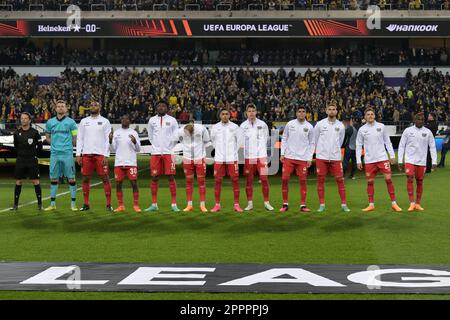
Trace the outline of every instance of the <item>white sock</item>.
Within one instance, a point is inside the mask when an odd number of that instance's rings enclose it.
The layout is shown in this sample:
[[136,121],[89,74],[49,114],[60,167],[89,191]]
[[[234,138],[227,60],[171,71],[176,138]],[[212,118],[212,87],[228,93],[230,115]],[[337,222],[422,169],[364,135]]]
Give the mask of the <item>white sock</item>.
[[341,207],[347,206],[347,204],[341,204]]
[[253,206],[253,201],[249,200],[251,201],[248,201],[248,206]]
[[374,203],[369,203],[369,206],[374,206]]
[[203,201],[202,201],[199,203],[201,204],[199,205],[204,207],[205,206],[205,202]]
[[192,204],[192,201],[188,201],[187,205],[188,203],[188,206],[192,206],[193,202]]
[[157,207],[158,206],[157,203],[152,203],[152,206],[156,206]]
[[395,205],[396,203],[396,201],[392,201],[392,205]]
[[410,205],[415,205],[415,202],[410,202]]

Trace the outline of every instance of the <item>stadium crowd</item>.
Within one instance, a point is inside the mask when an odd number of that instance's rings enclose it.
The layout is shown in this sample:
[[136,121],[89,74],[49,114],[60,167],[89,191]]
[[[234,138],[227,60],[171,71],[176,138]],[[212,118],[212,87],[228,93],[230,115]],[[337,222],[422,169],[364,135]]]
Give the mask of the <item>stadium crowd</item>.
[[[449,10],[449,0],[338,0],[72,0],[57,1],[55,0],[3,0],[0,4],[12,6],[13,10],[39,10],[43,7],[35,5],[43,5],[44,10],[59,10],[66,7],[60,7],[60,5],[66,6],[70,4],[75,4],[84,10],[161,10],[253,10],[305,10],[315,8],[320,9],[337,10],[344,9],[351,10],[366,9],[368,5],[378,5],[382,9],[391,9],[404,10],[408,9],[445,10]],[[98,6],[91,7],[94,3]]]
[[259,116],[268,122],[289,120],[294,118],[296,105],[305,105],[308,109],[308,121],[315,121],[325,117],[325,106],[328,101],[335,99],[340,110],[339,117],[349,116],[361,118],[366,107],[371,106],[375,108],[378,120],[392,122],[411,121],[413,112],[423,111],[427,114],[433,113],[439,122],[447,122],[450,118],[450,75],[434,68],[420,71],[415,77],[409,71],[406,76],[406,83],[398,91],[385,85],[383,72],[373,72],[367,69],[355,74],[348,69],[323,69],[307,70],[303,75],[292,70],[279,68],[276,72],[258,69],[236,68],[225,69],[179,68],[163,68],[153,71],[139,71],[133,68],[118,69],[112,68],[99,71],[85,69],[78,71],[68,68],[49,85],[39,85],[37,78],[31,75],[18,76],[13,69],[3,68],[0,72],[0,119],[4,122],[16,122],[18,113],[26,111],[34,115],[36,122],[46,122],[52,115],[54,100],[62,98],[67,101],[71,116],[78,121],[83,117],[91,100],[99,101],[103,108],[102,113],[112,122],[118,122],[121,114],[129,114],[133,123],[144,123],[154,112],[155,101],[164,100],[168,102],[171,112],[181,123],[192,119],[207,122],[217,122],[217,111],[225,106],[231,110],[231,120],[238,122],[244,119],[245,105],[251,102],[256,105]]
[[329,65],[346,66],[373,65],[377,66],[386,65],[396,65],[441,66],[450,65],[449,49],[440,48],[420,49],[411,48],[402,50],[379,47],[373,47],[369,45],[361,45],[354,48],[307,48],[272,50],[215,50],[211,51],[203,50],[180,50],[154,51],[150,49],[124,49],[102,50],[64,50],[61,45],[53,46],[47,45],[41,48],[36,48],[31,42],[23,45],[9,46],[0,46],[0,61],[5,65],[65,65],[69,66],[92,65],[123,65],[174,66],[246,65],[259,66]]

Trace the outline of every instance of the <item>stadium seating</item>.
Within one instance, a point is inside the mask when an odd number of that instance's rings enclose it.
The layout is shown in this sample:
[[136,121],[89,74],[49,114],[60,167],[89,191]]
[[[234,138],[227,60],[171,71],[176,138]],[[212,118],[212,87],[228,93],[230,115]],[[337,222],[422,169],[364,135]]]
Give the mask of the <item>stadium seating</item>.
[[89,69],[77,70],[67,69],[49,85],[38,84],[38,78],[31,75],[18,76],[13,69],[2,68],[0,72],[1,121],[13,123],[17,120],[17,114],[24,110],[34,114],[36,122],[45,122],[51,115],[54,100],[60,98],[65,99],[69,106],[71,116],[78,120],[83,117],[89,102],[93,99],[98,100],[103,107],[103,113],[113,122],[117,122],[122,114],[129,113],[132,122],[141,123],[148,121],[149,115],[153,114],[155,102],[163,99],[168,101],[172,114],[180,120],[192,118],[206,122],[217,122],[217,110],[222,107],[230,107],[233,121],[242,121],[245,105],[251,102],[256,104],[260,117],[269,122],[294,119],[296,105],[306,105],[309,109],[308,120],[315,121],[325,116],[324,109],[326,103],[331,99],[336,99],[341,110],[341,118],[344,114],[360,118],[364,109],[368,106],[372,106],[376,109],[378,120],[399,124],[403,121],[410,121],[413,112],[422,111],[435,113],[439,122],[447,122],[450,117],[450,74],[435,69],[420,71],[415,77],[410,73],[406,74],[406,83],[398,90],[385,85],[383,72],[366,70],[359,73],[353,73],[348,69],[316,69],[300,74],[292,70],[279,69],[275,72],[260,69],[232,68],[228,69],[164,68],[140,72],[132,67],[119,70],[114,68],[104,69],[98,72]]
[[227,66],[238,65],[271,66],[330,65],[341,66],[355,66],[366,65],[385,66],[389,65],[402,66],[443,66],[450,65],[449,49],[440,48],[420,49],[392,49],[362,45],[354,48],[307,48],[275,50],[222,50],[218,51],[198,50],[177,50],[155,51],[147,49],[81,50],[64,50],[61,46],[37,48],[30,43],[22,46],[0,46],[0,61],[5,65],[67,65],[72,66],[89,65],[110,65],[183,66],[218,65]]

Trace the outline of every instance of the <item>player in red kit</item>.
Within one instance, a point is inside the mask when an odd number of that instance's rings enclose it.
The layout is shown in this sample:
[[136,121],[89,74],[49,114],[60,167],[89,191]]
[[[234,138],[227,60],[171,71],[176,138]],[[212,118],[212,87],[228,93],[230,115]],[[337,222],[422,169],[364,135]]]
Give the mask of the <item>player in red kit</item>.
[[125,211],[123,197],[122,184],[126,176],[130,180],[133,192],[133,208],[135,212],[141,212],[138,202],[139,202],[139,193],[137,181],[138,170],[137,167],[137,154],[140,150],[141,145],[138,134],[135,130],[129,128],[130,124],[130,120],[128,115],[122,115],[121,122],[122,127],[118,130],[109,134],[109,140],[111,151],[115,153],[115,157],[114,172],[116,184],[116,193],[119,207],[114,210],[114,212],[121,212]]
[[283,164],[282,175],[282,185],[283,205],[279,212],[286,212],[288,209],[288,190],[290,175],[295,171],[300,183],[301,198],[300,211],[305,212],[310,212],[310,209],[306,206],[307,180],[308,168],[311,166],[315,143],[313,127],[306,119],[306,107],[299,106],[296,113],[297,119],[292,120],[287,123],[283,131],[280,160]]
[[[375,111],[371,108],[365,109],[365,116],[366,124],[361,127],[358,132],[356,142],[356,147],[357,165],[359,170],[363,169],[362,161],[361,157],[362,153],[362,147],[364,146],[365,156],[364,154],[365,169],[367,181],[367,190],[369,201],[369,206],[363,209],[361,209],[365,212],[375,211],[374,198],[374,180],[379,170],[383,173],[387,187],[392,203],[392,209],[397,212],[403,211],[397,204],[394,187],[392,180],[391,165],[395,164],[395,153],[389,136],[383,124],[375,121]],[[389,160],[386,152],[386,148],[389,154]]]
[[200,210],[203,212],[207,212],[205,203],[206,199],[206,185],[205,181],[206,171],[206,164],[205,160],[206,156],[206,145],[210,143],[210,137],[207,129],[203,125],[195,123],[191,123],[179,129],[178,137],[183,147],[183,167],[186,178],[186,187],[187,207],[182,211],[188,212],[193,210],[192,195],[193,195],[194,175],[196,174],[199,187],[200,199]]
[[109,149],[109,135],[111,131],[111,126],[110,121],[100,115],[100,106],[98,102],[93,101],[90,105],[90,116],[82,119],[78,127],[78,132],[76,150],[77,161],[81,168],[81,172],[83,176],[83,183],[82,187],[84,199],[84,204],[80,211],[86,211],[90,209],[89,203],[90,185],[90,180],[92,175],[95,170],[102,180],[106,198],[106,207],[108,211],[113,211],[111,204],[111,185],[109,179],[109,169],[108,165]]
[[145,211],[155,211],[159,210],[157,202],[157,196],[159,184],[159,176],[163,174],[168,175],[170,194],[171,192],[171,209],[175,212],[179,212],[176,202],[176,184],[174,176],[176,175],[175,161],[173,149],[177,140],[178,124],[175,118],[167,114],[168,107],[166,102],[159,102],[156,109],[157,114],[149,119],[148,126],[148,135],[152,148],[150,162],[151,175],[152,179],[151,183],[152,203]]
[[[399,170],[403,171],[403,163],[405,163],[404,167],[407,180],[407,192],[409,197],[410,205],[407,211],[423,211],[424,209],[421,205],[421,201],[423,190],[423,181],[426,171],[427,151],[429,147],[431,158],[433,171],[437,165],[437,154],[434,136],[430,130],[424,127],[424,113],[418,113],[415,117],[415,125],[404,130],[399,144],[398,155]],[[416,181],[416,198],[414,198],[414,177]]]
[[317,187],[320,204],[319,208],[316,212],[323,212],[325,209],[325,179],[327,174],[329,173],[335,177],[341,201],[341,210],[345,212],[350,212],[346,202],[346,195],[345,186],[343,178],[343,173],[341,149],[345,135],[345,128],[341,121],[337,120],[337,110],[336,101],[332,100],[327,106],[326,111],[328,117],[316,123],[314,130],[316,154]]
[[215,207],[210,211],[217,212],[221,210],[220,198],[222,186],[223,177],[228,173],[232,181],[234,198],[234,210],[238,212],[243,212],[243,211],[239,204],[239,194],[240,196],[239,179],[238,153],[242,140],[241,129],[235,124],[230,121],[230,112],[226,109],[222,109],[220,112],[220,117],[221,121],[213,126],[211,130],[211,140],[215,149],[214,178],[215,176]]
[[262,190],[264,201],[264,205],[265,209],[270,211],[274,210],[269,201],[269,186],[268,175],[267,152],[267,144],[270,137],[268,127],[266,123],[256,117],[257,110],[255,104],[248,104],[246,110],[247,116],[247,120],[242,123],[240,127],[243,136],[244,156],[245,161],[244,170],[246,177],[246,191],[248,204],[245,210],[248,211],[253,209],[253,180],[255,172],[259,174],[262,186]]

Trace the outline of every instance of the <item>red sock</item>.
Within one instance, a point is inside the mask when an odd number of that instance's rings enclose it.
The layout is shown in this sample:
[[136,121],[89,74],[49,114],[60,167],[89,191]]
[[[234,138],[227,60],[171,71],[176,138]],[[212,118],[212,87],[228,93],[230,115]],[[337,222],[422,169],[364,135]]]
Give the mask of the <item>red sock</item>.
[[249,173],[247,176],[246,181],[246,192],[248,202],[253,200],[253,174]]
[[338,186],[338,191],[340,196],[341,202],[341,204],[346,204],[346,193],[344,181],[343,176],[338,176],[340,177],[335,177],[335,180]]
[[186,177],[186,195],[187,201],[192,201],[193,189],[193,184],[194,182],[193,177]]
[[282,193],[283,203],[288,203],[288,199],[289,185],[289,177],[282,177]]
[[198,175],[197,179],[199,187],[200,199],[200,201],[205,202],[206,200],[206,188],[205,177],[199,177]]
[[370,203],[374,203],[374,181],[372,178],[368,180],[367,185],[367,191],[369,202]]
[[413,176],[407,176],[407,191],[410,203],[413,202],[414,202],[414,182]]
[[138,206],[139,200],[139,192],[133,192],[133,198],[134,206]]
[[396,201],[394,186],[391,179],[385,179],[385,180],[387,187],[389,195],[390,195],[391,201]]
[[176,183],[174,179],[169,181],[169,187],[171,195],[171,198],[172,204],[176,204]]
[[152,201],[152,205],[153,203],[157,203],[157,198],[159,183],[159,181],[153,181],[152,179],[151,184]]
[[119,205],[119,206],[123,206],[124,205],[123,200],[123,192],[121,191],[117,191],[116,194]]
[[300,181],[300,187],[301,201],[301,205],[305,205],[306,203],[307,187],[307,183],[306,179],[299,179]]
[[83,194],[84,200],[84,204],[89,205],[89,201],[90,187],[90,182],[84,182],[83,180],[82,187]]
[[108,181],[104,181],[103,184],[105,194],[107,203],[107,205],[111,205],[111,185],[109,179]]
[[260,178],[261,178],[262,190],[264,201],[267,202],[269,201],[269,185],[268,176],[266,175],[261,175]]
[[317,178],[317,188],[319,200],[320,204],[324,204],[325,202],[324,196],[325,188],[324,183],[325,185],[325,176],[321,175],[320,174]]
[[222,186],[222,177],[216,177],[215,180],[215,200],[216,204],[219,203],[220,203],[221,192]]
[[416,204],[420,204],[423,191],[423,180],[421,179],[416,179]]
[[239,204],[240,189],[239,184],[239,179],[236,175],[236,177],[232,177],[232,182],[234,198],[234,204]]

